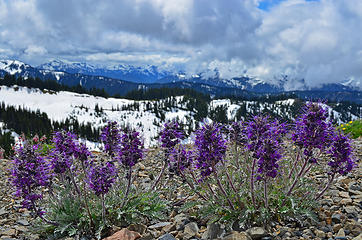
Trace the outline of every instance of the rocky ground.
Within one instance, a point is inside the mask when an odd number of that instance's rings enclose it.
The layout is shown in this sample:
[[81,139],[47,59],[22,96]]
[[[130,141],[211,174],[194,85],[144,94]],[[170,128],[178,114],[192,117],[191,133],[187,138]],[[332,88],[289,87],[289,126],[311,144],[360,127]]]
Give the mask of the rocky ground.
[[[134,224],[122,229],[114,228],[115,235],[108,238],[108,240],[119,239],[156,239],[164,240],[181,239],[222,239],[226,240],[239,239],[243,240],[260,239],[342,239],[362,240],[362,161],[358,161],[358,166],[352,173],[345,177],[339,177],[336,184],[328,191],[321,201],[321,208],[317,211],[319,222],[311,225],[307,224],[304,228],[297,227],[292,224],[276,225],[268,232],[261,227],[251,228],[244,232],[225,232],[223,226],[218,224],[213,224],[199,223],[193,218],[182,213],[171,212],[168,219],[163,222],[158,222],[148,226],[141,224]],[[31,231],[31,225],[33,220],[30,212],[21,207],[20,200],[16,199],[12,196],[13,191],[8,181],[9,168],[10,160],[0,160],[0,239],[27,239],[31,240],[39,239],[39,236]],[[357,153],[357,158],[362,160],[362,139],[355,142]],[[139,177],[146,177],[147,167],[142,166],[138,170]],[[316,179],[323,176],[314,175]]]

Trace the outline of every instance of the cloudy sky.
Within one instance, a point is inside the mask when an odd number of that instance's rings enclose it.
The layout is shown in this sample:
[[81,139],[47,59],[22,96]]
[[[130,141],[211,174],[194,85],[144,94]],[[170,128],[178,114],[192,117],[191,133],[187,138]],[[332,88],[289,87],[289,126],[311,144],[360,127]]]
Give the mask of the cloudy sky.
[[246,74],[270,80],[285,75],[297,79],[304,78],[307,84],[311,86],[323,83],[340,82],[352,78],[362,80],[362,0],[356,0],[0,0],[0,58],[18,59],[33,65],[37,65],[52,59],[59,59],[104,64],[122,63],[135,64],[153,64],[170,69],[183,70],[193,73],[218,68],[222,77],[232,77]]

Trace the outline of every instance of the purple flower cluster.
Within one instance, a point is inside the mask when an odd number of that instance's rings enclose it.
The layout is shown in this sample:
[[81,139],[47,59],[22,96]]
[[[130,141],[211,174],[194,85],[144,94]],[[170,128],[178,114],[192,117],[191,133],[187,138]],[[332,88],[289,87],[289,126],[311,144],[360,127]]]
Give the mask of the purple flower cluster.
[[168,155],[172,150],[177,144],[179,144],[181,140],[185,137],[184,133],[177,121],[173,120],[174,121],[169,121],[164,124],[164,127],[160,134],[160,136],[161,146],[166,149]]
[[245,127],[244,122],[240,121],[236,122],[233,122],[230,126],[228,130],[229,136],[229,138],[232,143],[236,143],[238,145],[242,145],[246,143],[247,139],[245,134]]
[[141,141],[139,132],[132,130],[128,131],[122,135],[120,145],[119,158],[119,162],[124,166],[129,168],[135,165],[143,156],[143,145]]
[[55,147],[57,151],[62,153],[66,157],[68,157],[72,155],[76,150],[77,140],[77,136],[71,132],[59,131],[54,134],[53,141],[55,145]]
[[85,144],[80,143],[76,146],[73,156],[74,154],[74,157],[84,163],[86,166],[90,164],[89,163],[88,160],[91,155],[91,153],[88,148],[87,148]]
[[314,148],[324,151],[327,146],[331,143],[332,138],[334,129],[332,125],[328,120],[328,114],[327,110],[322,107],[320,103],[308,102],[303,108],[303,114],[296,120],[292,135],[292,139],[295,143],[297,145],[304,149],[304,154],[308,157],[310,157],[310,162],[314,163],[317,159],[312,158],[313,150]]
[[116,179],[117,174],[117,170],[113,163],[107,162],[107,163],[99,165],[92,166],[88,174],[89,187],[94,191],[97,196],[103,195],[107,193]]
[[55,148],[52,153],[51,162],[52,167],[55,173],[59,173],[61,174],[65,172],[70,169],[73,164],[73,158],[79,159],[82,162],[88,165],[88,159],[91,154],[86,146],[82,144],[77,141],[77,136],[71,132],[59,131],[54,134],[53,141],[55,144]]
[[[36,209],[34,209],[36,200],[40,200],[43,197],[39,190],[42,187],[46,187],[50,186],[51,182],[52,176],[49,165],[42,155],[38,151],[39,145],[35,145],[25,144],[25,147],[20,147],[16,150],[14,159],[13,160],[13,167],[11,171],[12,174],[11,179],[13,184],[16,188],[16,196],[24,198],[23,199],[22,205],[30,210],[39,211]],[[41,214],[41,211],[36,213]]]
[[179,146],[181,147],[174,148],[170,155],[169,171],[178,175],[186,169],[190,167],[192,163],[193,156],[193,152],[191,151],[186,150],[186,147],[184,146]]
[[249,139],[247,146],[248,149],[253,153],[253,157],[257,160],[258,167],[257,171],[259,175],[257,179],[264,179],[264,181],[267,177],[276,178],[279,166],[277,162],[281,159],[281,148],[282,138],[286,132],[286,127],[284,123],[280,123],[276,120],[272,122],[269,117],[255,116],[252,120],[247,123],[247,127],[245,128],[246,134]]
[[352,158],[351,159],[352,151],[351,140],[346,136],[344,136],[340,131],[333,136],[332,140],[332,144],[331,148],[328,152],[330,155],[331,159],[328,164],[330,166],[331,170],[330,174],[334,174],[338,173],[342,175],[345,175],[352,171],[353,167],[354,169],[355,164]]
[[105,150],[108,155],[112,157],[114,157],[119,150],[119,146],[121,139],[121,134],[116,121],[112,122],[110,121],[102,130],[100,139],[104,144]]
[[215,167],[219,162],[223,161],[225,156],[227,147],[226,145],[226,141],[221,131],[222,125],[215,123],[210,124],[204,124],[201,128],[196,131],[196,137],[195,144],[197,148],[198,154],[196,158],[196,168],[200,169],[202,178],[209,176],[212,172],[216,170]]

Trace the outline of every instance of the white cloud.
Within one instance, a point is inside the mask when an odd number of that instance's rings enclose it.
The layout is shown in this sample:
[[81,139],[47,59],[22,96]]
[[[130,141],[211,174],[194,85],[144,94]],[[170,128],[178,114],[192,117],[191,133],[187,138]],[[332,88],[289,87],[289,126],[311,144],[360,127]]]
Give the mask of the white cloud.
[[52,58],[105,63],[126,62],[133,64],[155,64],[173,68],[179,68],[195,73],[205,70],[211,72],[218,67],[221,76],[227,78],[236,75],[251,74],[273,82],[277,76],[286,75],[293,79],[299,80],[303,78],[309,86],[332,82],[341,82],[348,78],[361,79],[362,45],[362,0],[322,0],[318,1],[286,0],[266,11],[258,9],[259,0],[126,0],[122,1],[68,0],[57,1],[41,0],[0,0],[0,55],[27,61],[31,64],[37,64]]
[[25,52],[25,54],[30,56],[43,55],[47,53],[47,51],[44,47],[33,45],[31,45],[27,47],[24,52]]

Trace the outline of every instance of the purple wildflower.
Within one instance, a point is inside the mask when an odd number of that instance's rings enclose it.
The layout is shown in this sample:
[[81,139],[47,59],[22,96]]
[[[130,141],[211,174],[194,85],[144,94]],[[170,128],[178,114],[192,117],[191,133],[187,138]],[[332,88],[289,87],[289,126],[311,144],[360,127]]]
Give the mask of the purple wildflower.
[[255,116],[252,120],[247,123],[247,127],[245,129],[247,137],[248,135],[249,141],[247,147],[252,153],[254,158],[257,160],[258,167],[257,171],[259,174],[258,179],[264,179],[268,177],[275,178],[277,175],[277,171],[279,167],[277,163],[281,158],[281,148],[282,138],[286,132],[286,127],[284,123],[280,123],[276,120],[272,122],[269,117]]
[[197,148],[198,152],[198,156],[196,158],[196,168],[200,169],[202,178],[209,176],[212,172],[216,170],[215,167],[219,162],[223,161],[226,153],[226,141],[221,132],[221,125],[216,123],[210,124],[204,124],[201,128],[196,131],[196,137],[195,144]]
[[328,120],[328,114],[327,110],[322,107],[320,103],[309,102],[304,106],[303,111],[304,113],[297,119],[295,125],[292,135],[292,139],[295,143],[297,145],[304,149],[304,154],[308,157],[310,157],[310,162],[316,162],[316,159],[312,158],[313,149],[319,149],[323,151],[331,142],[331,138],[333,134],[334,129],[332,125]]
[[24,148],[23,146],[16,149],[15,156],[13,163],[13,167],[11,171],[12,175],[11,180],[13,184],[16,188],[16,196],[23,198],[23,206],[30,210],[37,211],[38,216],[44,213],[38,209],[35,209],[35,201],[43,198],[43,197],[40,191],[42,187],[46,187],[50,186],[52,177],[49,165],[44,158],[39,154],[38,149],[39,145],[35,145],[25,144]]
[[265,139],[262,146],[256,151],[255,155],[257,158],[258,169],[257,172],[261,175],[257,177],[259,178],[257,179],[264,179],[268,177],[275,178],[277,175],[279,166],[277,162],[281,159],[281,153],[280,155],[281,148],[278,142],[272,139]]
[[55,144],[55,150],[58,152],[62,153],[64,156],[65,157],[69,157],[73,155],[76,150],[77,144],[77,136],[71,132],[59,131],[54,134],[53,141]]
[[331,159],[328,164],[330,166],[331,170],[330,174],[334,174],[338,173],[342,175],[345,175],[349,173],[354,168],[355,164],[352,158],[351,159],[352,151],[351,140],[340,132],[338,132],[333,136],[332,140],[332,144],[331,149],[327,152],[331,155]]
[[170,155],[169,171],[178,175],[186,169],[190,167],[192,163],[193,153],[192,151],[187,151],[185,146],[179,146],[181,147],[174,148]]
[[90,165],[88,160],[91,155],[91,153],[85,144],[80,143],[80,144],[77,145],[74,152],[74,157],[82,162],[86,166]]
[[245,126],[244,122],[240,121],[236,122],[232,122],[228,130],[229,138],[231,142],[236,144],[238,145],[242,145],[246,143],[247,139],[246,135],[244,134],[245,132]]
[[164,124],[164,128],[161,132],[160,134],[161,136],[160,140],[162,144],[161,146],[166,149],[168,155],[176,145],[180,143],[181,140],[185,137],[184,133],[179,125],[177,121],[173,120],[174,121],[169,121]]
[[121,148],[119,152],[119,160],[122,165],[129,168],[135,165],[143,156],[143,145],[140,139],[140,133],[136,131],[130,130],[128,131],[122,135],[121,142],[120,144]]
[[89,186],[95,193],[98,196],[106,194],[112,186],[115,181],[117,173],[116,167],[112,164],[112,163],[108,162],[106,164],[96,165],[97,166],[92,166],[88,174]]
[[113,122],[109,121],[107,125],[103,128],[100,139],[104,144],[105,150],[108,155],[112,157],[116,156],[115,155],[119,150],[119,145],[121,140],[121,136],[119,128],[117,126],[117,122],[115,121]]
[[51,166],[55,173],[57,173],[61,174],[67,171],[73,164],[73,157],[76,152],[78,147],[77,136],[71,132],[59,131],[54,134],[53,141],[55,144],[55,148],[51,154]]

